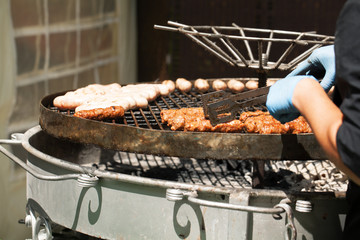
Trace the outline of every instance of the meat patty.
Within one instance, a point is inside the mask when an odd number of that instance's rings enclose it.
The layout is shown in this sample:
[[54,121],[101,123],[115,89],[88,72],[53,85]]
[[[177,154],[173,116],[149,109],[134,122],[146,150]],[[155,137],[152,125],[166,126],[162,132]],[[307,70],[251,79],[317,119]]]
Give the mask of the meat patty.
[[75,112],[74,116],[77,117],[95,120],[99,120],[116,119],[124,116],[124,109],[120,106],[110,106],[112,107],[102,108],[97,108],[89,110],[83,110],[76,112]]
[[180,109],[176,109],[162,110],[160,114],[161,115],[162,123],[166,123],[174,131],[178,130],[204,132],[223,132],[232,133],[241,132],[265,134],[287,134],[310,133],[312,132],[310,127],[305,118],[301,116],[293,121],[283,124],[271,116],[269,112],[259,111],[249,111],[241,113],[239,120],[235,120],[225,123],[219,124],[215,126],[211,126],[210,120],[206,119],[202,108],[184,108]]
[[305,118],[301,116],[294,120],[293,121],[282,124],[277,120],[271,116],[269,112],[264,112],[259,110],[252,112],[243,112],[240,116],[240,121],[244,122],[245,126],[244,128],[246,132],[252,133],[269,134],[284,134],[288,133],[292,134],[305,133],[311,133],[312,131],[308,123]]
[[234,120],[227,123],[217,124],[219,125],[213,126],[211,125],[210,120],[206,119],[202,108],[183,108],[181,109],[176,109],[162,110],[160,114],[161,115],[162,123],[167,123],[168,126],[170,126],[171,130],[195,131],[196,132],[241,132],[243,128],[244,124],[238,120]]

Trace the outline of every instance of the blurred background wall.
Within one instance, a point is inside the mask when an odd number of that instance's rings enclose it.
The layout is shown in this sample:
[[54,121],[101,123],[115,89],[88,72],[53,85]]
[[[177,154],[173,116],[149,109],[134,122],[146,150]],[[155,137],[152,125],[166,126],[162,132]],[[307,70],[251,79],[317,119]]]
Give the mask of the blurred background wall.
[[[0,4],[0,30],[2,34],[0,44],[0,138],[8,138],[11,132],[23,132],[38,124],[39,102],[46,95],[53,93],[85,86],[92,83],[105,83],[117,82],[121,84],[169,79],[184,77],[190,79],[228,77],[250,77],[256,74],[252,71],[231,67],[214,57],[183,35],[154,29],[154,24],[164,25],[169,20],[191,25],[230,25],[234,23],[242,27],[248,27],[298,31],[315,31],[320,34],[334,35],[335,21],[345,0],[334,1],[318,0],[255,0],[249,1],[239,0],[98,0],[2,0]],[[18,220],[25,217],[26,196],[25,189],[25,172],[0,154],[0,239],[13,240],[29,238],[29,230],[23,225],[18,224]],[[19,148],[13,148],[14,152],[25,159],[24,154]],[[269,77],[278,77],[287,73],[277,72]]]
[[[0,102],[1,111],[0,118],[0,138],[7,139],[12,132],[23,132],[38,124],[39,110],[39,102],[45,96],[53,93],[82,87],[92,83],[104,84],[118,82],[122,84],[137,82],[137,46],[136,1],[128,0],[2,0],[0,4],[0,28],[2,35],[0,39]],[[30,231],[23,225],[18,224],[18,220],[25,218],[26,196],[25,172],[1,154],[0,177],[0,240],[17,240],[31,237]],[[23,160],[27,159],[21,147],[12,147],[11,150]]]

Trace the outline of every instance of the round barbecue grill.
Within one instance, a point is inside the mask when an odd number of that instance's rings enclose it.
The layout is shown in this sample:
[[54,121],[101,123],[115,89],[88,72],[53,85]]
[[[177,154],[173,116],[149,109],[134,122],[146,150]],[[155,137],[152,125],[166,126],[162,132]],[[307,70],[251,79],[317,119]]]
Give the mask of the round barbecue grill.
[[[98,121],[76,118],[71,111],[61,111],[52,105],[53,98],[65,92],[50,95],[43,98],[40,105],[40,125],[30,129],[24,134],[15,135],[13,140],[0,140],[4,144],[21,144],[27,152],[26,164],[0,145],[0,150],[27,171],[27,203],[25,223],[32,229],[32,239],[56,239],[58,231],[74,232],[73,239],[83,233],[79,239],[314,239],[339,239],[342,231],[344,215],[347,209],[344,197],[346,178],[326,158],[312,134],[268,135],[241,133],[188,132],[172,131],[161,122],[160,113],[161,109],[172,109],[188,107],[201,107],[201,94],[194,91],[186,93],[177,90],[168,96],[158,98],[145,109],[134,109],[127,112],[123,118],[110,121]],[[241,58],[227,61],[238,66],[246,65],[265,70],[270,67],[286,68],[293,65],[316,48],[333,40],[325,37],[319,40],[300,40],[311,33],[298,36],[289,43],[293,46],[274,64],[264,55],[268,68],[263,61],[252,58],[248,61]],[[296,44],[312,43],[316,45],[287,65],[281,63]],[[208,43],[213,35],[203,35],[194,27],[181,25],[179,31],[187,34],[198,43],[197,34]],[[232,49],[228,36],[215,32],[215,38],[224,40],[227,46]],[[245,29],[236,27],[245,42],[255,40],[244,36]],[[257,105],[245,110],[266,110],[265,105]],[[270,33],[270,37],[261,41],[273,42],[275,32]],[[254,79],[240,78],[244,82]]]
[[50,239],[52,230],[59,226],[100,239],[275,239],[283,239],[285,234],[289,239],[332,239],[338,239],[341,233],[343,216],[346,211],[344,196],[345,182],[342,175],[328,161],[278,161],[266,162],[265,189],[252,189],[252,161],[242,160],[236,168],[228,164],[231,160],[216,160],[189,158],[167,157],[110,150],[87,144],[76,143],[50,136],[37,126],[7,143],[23,145],[27,152],[26,164],[2,147],[0,150],[27,170],[27,197],[28,201],[26,221],[27,225],[33,228],[33,239]]
[[[167,125],[161,123],[160,110],[165,109],[176,109],[186,107],[201,107],[201,94],[195,91],[187,93],[177,90],[168,96],[159,98],[149,104],[148,108],[127,111],[124,118],[107,122],[89,120],[73,117],[73,111],[62,111],[52,106],[53,98],[64,93],[54,94],[43,98],[40,107],[40,124],[47,133],[56,137],[78,142],[93,144],[104,148],[141,153],[170,156],[185,157],[192,157],[202,159],[232,159],[236,160],[253,159],[261,160],[272,159],[326,159],[313,134],[282,135],[278,134],[265,135],[255,134],[239,133],[191,132],[171,131]],[[266,109],[265,105],[258,105],[245,110]],[[245,82],[250,79],[238,79]],[[226,81],[229,79],[221,79]]]

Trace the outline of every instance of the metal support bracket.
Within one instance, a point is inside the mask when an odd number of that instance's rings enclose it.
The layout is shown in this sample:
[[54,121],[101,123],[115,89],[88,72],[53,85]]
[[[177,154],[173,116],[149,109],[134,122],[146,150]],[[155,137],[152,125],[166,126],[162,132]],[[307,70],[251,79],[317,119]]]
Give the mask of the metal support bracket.
[[179,189],[166,189],[166,196],[167,200],[172,201],[178,201],[186,199],[190,202],[203,206],[220,208],[233,210],[250,212],[255,213],[272,214],[276,220],[281,218],[280,214],[285,212],[286,214],[288,223],[286,225],[285,239],[290,240],[295,240],[297,235],[297,231],[294,223],[294,219],[292,209],[290,205],[291,201],[287,198],[280,201],[280,203],[271,208],[262,207],[248,206],[210,201],[197,198],[198,196],[197,191],[187,191]]
[[[12,153],[2,146],[0,145],[0,151],[6,156],[16,163],[26,171],[30,174],[37,178],[42,180],[53,181],[57,181],[69,179],[77,179],[78,185],[81,187],[92,187],[97,185],[99,178],[92,173],[92,171],[87,171],[84,167],[82,173],[71,174],[57,175],[44,175],[39,173],[24,162]],[[0,144],[21,145],[24,135],[19,133],[11,135],[12,140],[4,139],[0,139]]]

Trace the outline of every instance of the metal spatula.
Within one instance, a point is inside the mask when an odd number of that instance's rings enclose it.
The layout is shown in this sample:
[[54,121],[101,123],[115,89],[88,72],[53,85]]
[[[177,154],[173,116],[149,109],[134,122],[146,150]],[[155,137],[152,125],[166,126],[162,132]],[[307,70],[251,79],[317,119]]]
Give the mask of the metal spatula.
[[237,112],[240,112],[243,108],[265,103],[266,101],[268,91],[270,87],[263,87],[258,89],[245,92],[233,95],[229,92],[221,91],[214,92],[202,95],[202,101],[204,113],[207,118],[209,118],[212,125],[228,122],[235,119]]

